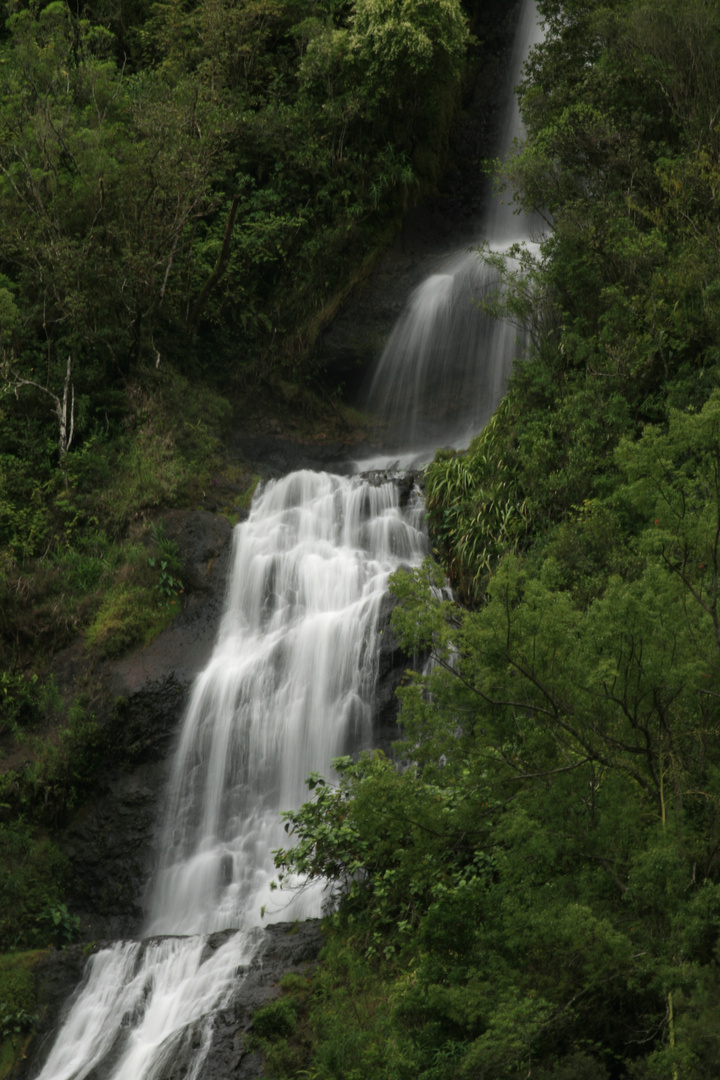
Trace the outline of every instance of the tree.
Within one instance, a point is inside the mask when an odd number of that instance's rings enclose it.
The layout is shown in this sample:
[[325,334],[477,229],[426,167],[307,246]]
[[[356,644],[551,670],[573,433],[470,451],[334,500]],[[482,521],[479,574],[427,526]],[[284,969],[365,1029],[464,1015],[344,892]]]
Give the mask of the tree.
[[213,211],[218,200],[211,188],[222,160],[226,127],[233,119],[227,114],[218,129],[219,111],[188,80],[172,87],[153,75],[127,77],[112,57],[112,39],[106,30],[72,18],[64,3],[52,3],[36,19],[26,10],[9,19],[12,40],[2,70],[0,185],[2,264],[17,286],[15,302],[18,309],[9,342],[14,351],[13,374],[31,384],[30,372],[45,354],[47,392],[62,397],[68,351],[74,355],[75,370],[85,389],[107,369],[124,372],[142,355],[155,357],[154,332],[159,321],[185,316],[180,290],[172,287],[188,260],[191,223]]

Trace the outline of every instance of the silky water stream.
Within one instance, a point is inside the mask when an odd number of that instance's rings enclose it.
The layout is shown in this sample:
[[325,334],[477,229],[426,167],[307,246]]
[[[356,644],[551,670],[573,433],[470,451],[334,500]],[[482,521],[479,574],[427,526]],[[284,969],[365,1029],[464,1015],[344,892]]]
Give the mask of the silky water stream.
[[[181,1074],[188,1080],[200,1078],[212,1044],[213,1018],[230,1003],[244,972],[262,947],[261,908],[267,920],[303,919],[320,913],[322,890],[272,891],[273,851],[287,840],[278,813],[304,801],[306,776],[314,769],[328,773],[332,758],[371,745],[380,612],[390,573],[400,565],[417,564],[426,552],[422,504],[417,490],[402,504],[400,485],[389,475],[338,476],[302,471],[264,485],[255,498],[248,520],[235,528],[233,560],[225,609],[212,657],[195,684],[179,738],[158,833],[159,864],[150,887],[147,923],[143,942],[121,942],[93,954],[53,1044],[35,1076],[40,1080],[157,1080]],[[492,286],[476,253],[462,251],[445,260],[414,294],[377,367],[370,397],[378,413],[393,421],[402,451],[360,466],[385,469],[395,459],[415,463],[443,441],[463,445],[483,426],[500,398],[516,347],[515,329],[488,325],[471,305],[480,290]],[[502,206],[493,206],[479,234],[497,251],[529,238],[530,225]],[[530,45],[539,37],[534,0],[524,0],[508,80],[508,99]],[[506,151],[520,128],[516,110],[510,106],[504,123]],[[457,394],[464,407],[453,410],[447,404]]]
[[[542,223],[539,218],[519,212],[512,197],[489,199],[483,218],[471,227],[467,245],[438,258],[435,270],[416,288],[397,322],[370,377],[366,393],[366,408],[381,420],[387,432],[382,455],[360,463],[362,468],[379,467],[390,460],[398,467],[416,467],[432,458],[438,446],[465,448],[492,416],[506,385],[515,358],[523,351],[522,333],[508,321],[484,316],[479,310],[479,303],[495,298],[503,288],[498,270],[478,253],[481,247],[491,255],[508,257],[516,245],[536,254]],[[506,159],[524,132],[514,88],[520,80],[530,48],[542,40],[542,31],[534,0],[523,0],[506,74],[497,158]]]
[[[199,1076],[209,1046],[213,1014],[227,1005],[240,975],[261,943],[260,912],[285,920],[320,914],[319,891],[272,892],[273,851],[286,840],[278,812],[301,804],[306,794],[305,779],[314,768],[328,770],[332,758],[370,744],[380,610],[389,574],[402,563],[418,563],[426,549],[421,501],[413,492],[401,508],[400,487],[390,479],[342,477],[304,471],[267,484],[256,497],[248,520],[236,528],[226,608],[212,657],[194,687],[175,756],[160,831],[161,862],[154,879],[146,935],[150,944],[122,943],[91,957],[80,992],[41,1072],[42,1080],[79,1080],[90,1075],[117,1080],[148,1080],[163,1077],[190,1039],[194,1048],[187,1080]],[[206,949],[206,935],[230,928],[237,930],[218,949]]]

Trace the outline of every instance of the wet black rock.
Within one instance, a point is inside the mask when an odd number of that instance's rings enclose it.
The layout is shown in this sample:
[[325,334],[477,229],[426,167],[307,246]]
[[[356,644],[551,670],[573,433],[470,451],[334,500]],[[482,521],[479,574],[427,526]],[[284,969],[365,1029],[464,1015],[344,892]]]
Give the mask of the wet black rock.
[[[253,1015],[259,1008],[280,995],[280,979],[287,974],[309,975],[315,966],[322,943],[321,920],[308,920],[300,923],[277,923],[264,928],[260,946],[248,968],[238,971],[237,990],[226,1007],[214,1017],[211,1046],[202,1068],[203,1080],[253,1080],[262,1074],[262,1057],[249,1051],[246,1037],[251,1028]],[[27,1058],[15,1072],[14,1077],[25,1080],[38,1075],[54,1041],[56,1032],[66,1017],[82,985],[83,973],[89,956],[111,943],[100,942],[86,948],[77,945],[61,950],[51,950],[36,966],[36,989],[39,1008],[39,1018],[35,1036],[27,1052]],[[202,1043],[201,1024],[189,1030],[166,1068],[158,1075],[157,1080],[179,1080],[186,1075],[193,1053]],[[234,931],[225,931],[209,936],[206,949],[207,955],[221,947]]]
[[[286,974],[309,974],[316,965],[319,952],[322,946],[321,920],[309,920],[295,924],[276,924],[266,928],[264,945],[253,961],[230,1006],[216,1017],[211,1050],[203,1067],[203,1080],[251,1080],[262,1075],[262,1058],[248,1050],[246,1037],[251,1028],[253,1015],[263,1005],[280,995],[279,980]],[[174,1080],[183,1074],[177,1071],[161,1080]]]
[[72,866],[72,880],[69,900],[71,909],[80,916],[83,939],[134,937],[140,933],[144,915],[142,901],[151,865],[153,837],[159,809],[159,797],[165,786],[167,761],[146,762],[130,772],[121,772],[109,775],[102,794],[89,801],[62,834],[62,844]]
[[224,551],[231,535],[231,526],[226,517],[205,510],[195,511],[172,510],[163,512],[162,518],[164,536],[177,544],[183,566],[183,583],[193,591],[212,591],[212,577],[215,561]]
[[326,471],[338,473],[346,473],[353,470],[350,463],[352,459],[361,456],[361,448],[354,444],[337,441],[318,443],[304,443],[286,436],[275,434],[249,435],[239,432],[233,437],[233,450],[247,462],[252,470],[264,480],[278,478],[297,470]]
[[[108,661],[92,669],[93,710],[101,729],[104,743],[112,749],[111,758],[97,778],[96,792],[62,831],[59,840],[68,855],[71,867],[68,900],[72,911],[80,916],[83,940],[87,941],[103,937],[135,937],[141,932],[143,891],[152,867],[154,831],[166,778],[167,764],[195,676],[203,669],[210,655],[222,613],[229,567],[231,527],[226,518],[203,511],[169,511],[163,518],[165,535],[177,542],[188,589],[180,615],[149,646],[135,649],[117,661]],[[76,646],[55,658],[55,676],[62,689],[74,690],[87,678],[88,660]]]

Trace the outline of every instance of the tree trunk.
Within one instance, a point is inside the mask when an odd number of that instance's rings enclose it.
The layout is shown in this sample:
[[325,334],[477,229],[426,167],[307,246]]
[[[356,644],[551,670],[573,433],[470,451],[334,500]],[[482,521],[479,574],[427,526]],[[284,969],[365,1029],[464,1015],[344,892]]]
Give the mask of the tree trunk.
[[208,298],[212,290],[225,273],[229,260],[230,243],[236,215],[241,196],[237,193],[233,198],[227,221],[222,247],[214,268],[206,281],[192,307],[188,320],[190,329],[194,332],[196,329]]

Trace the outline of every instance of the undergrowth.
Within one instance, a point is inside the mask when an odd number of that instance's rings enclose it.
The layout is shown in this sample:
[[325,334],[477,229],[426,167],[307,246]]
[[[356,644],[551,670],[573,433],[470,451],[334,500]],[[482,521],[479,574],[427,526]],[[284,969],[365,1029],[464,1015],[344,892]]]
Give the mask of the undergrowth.
[[0,1079],[9,1075],[16,1061],[21,1057],[36,1017],[37,1004],[35,988],[34,967],[43,954],[40,950],[34,951],[0,955]]
[[407,1059],[405,1073],[390,1072],[404,1052],[393,1035],[390,971],[382,970],[364,955],[364,950],[356,949],[351,935],[344,940],[327,926],[329,932],[321,956],[321,966],[309,975],[287,974],[280,981],[282,996],[255,1012],[251,1033],[247,1038],[247,1049],[263,1054],[265,1075],[275,1080],[295,1080],[298,1076],[310,1080],[364,1080],[412,1074],[412,1061]]
[[[160,534],[152,532],[150,521],[159,508],[198,502],[217,463],[231,408],[223,398],[202,386],[190,390],[187,381],[174,373],[131,387],[127,429],[120,439],[111,439],[99,431],[68,457],[63,475],[47,461],[34,470],[13,471],[17,460],[6,455],[0,463],[0,538],[7,544],[0,552],[0,655],[10,667],[21,657],[26,667],[63,647],[83,631],[98,656],[115,656],[133,644],[146,641],[164,627],[178,609],[180,588],[173,588],[171,597],[161,595],[162,560],[169,575],[180,580],[176,549],[168,548]],[[157,568],[148,565],[151,558],[159,559]]]

